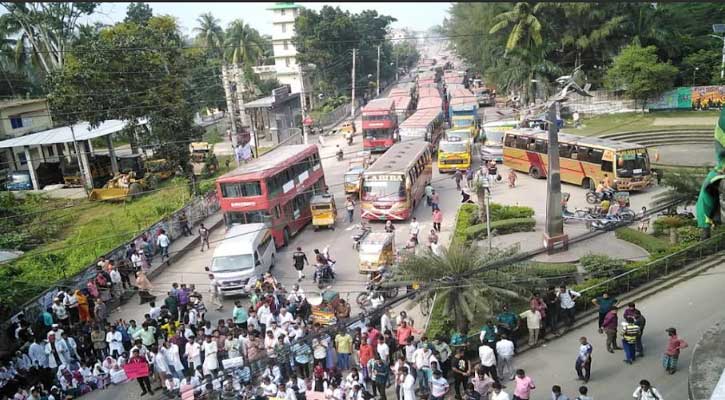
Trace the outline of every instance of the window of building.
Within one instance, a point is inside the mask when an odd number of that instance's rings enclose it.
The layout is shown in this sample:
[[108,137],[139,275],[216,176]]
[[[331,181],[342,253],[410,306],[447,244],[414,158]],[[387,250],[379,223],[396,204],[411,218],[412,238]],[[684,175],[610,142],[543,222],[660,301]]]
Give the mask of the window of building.
[[285,16],[286,10],[284,9],[279,10],[281,11],[281,16]]
[[10,116],[10,121],[12,129],[18,129],[23,127],[24,126],[22,117],[20,116]]
[[282,23],[281,26],[282,33],[286,33],[287,31],[286,25],[287,25],[286,23]]
[[290,59],[291,58],[287,57],[285,59],[285,65],[288,67],[290,67]]
[[52,145],[47,147],[47,152],[49,157],[53,157],[55,155],[54,152],[54,145]]
[[20,165],[26,165],[27,163],[27,159],[25,154],[24,152],[22,153],[18,153],[16,154],[18,159],[20,163]]
[[288,41],[286,40],[284,41],[283,42],[283,46],[284,50],[288,50]]

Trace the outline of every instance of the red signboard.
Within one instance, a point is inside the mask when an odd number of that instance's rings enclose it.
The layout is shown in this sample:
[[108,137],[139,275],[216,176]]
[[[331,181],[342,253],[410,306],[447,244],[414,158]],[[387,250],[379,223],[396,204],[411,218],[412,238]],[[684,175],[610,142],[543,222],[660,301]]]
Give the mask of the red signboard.
[[134,379],[141,377],[145,377],[149,376],[149,365],[145,363],[128,363],[124,364],[123,368],[129,380]]

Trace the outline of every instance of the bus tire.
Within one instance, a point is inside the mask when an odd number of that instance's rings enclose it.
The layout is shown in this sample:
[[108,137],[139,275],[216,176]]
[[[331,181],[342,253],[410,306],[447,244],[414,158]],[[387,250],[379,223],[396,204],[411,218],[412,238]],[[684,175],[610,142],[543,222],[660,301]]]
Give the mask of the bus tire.
[[290,235],[289,230],[286,226],[283,231],[283,247],[288,245],[290,240]]
[[541,177],[541,173],[538,167],[533,166],[533,167],[530,168],[529,173],[530,176],[535,179],[540,179]]
[[581,186],[583,189],[588,190],[592,188],[592,181],[590,178],[586,177],[582,180]]

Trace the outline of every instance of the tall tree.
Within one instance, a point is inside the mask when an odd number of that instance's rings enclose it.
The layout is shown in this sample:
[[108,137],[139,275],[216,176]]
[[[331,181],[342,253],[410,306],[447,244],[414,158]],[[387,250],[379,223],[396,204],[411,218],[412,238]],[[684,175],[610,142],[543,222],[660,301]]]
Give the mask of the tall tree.
[[251,27],[240,18],[231,22],[227,29],[224,44],[224,58],[225,62],[232,64],[256,65],[263,55],[262,38],[258,31]]
[[126,16],[123,22],[130,22],[135,23],[139,25],[143,25],[147,24],[150,18],[153,17],[153,11],[151,7],[146,3],[142,2],[131,2],[128,7]]
[[193,31],[197,33],[197,39],[207,50],[208,54],[219,58],[223,53],[224,40],[225,38],[223,29],[220,24],[220,20],[208,12],[200,15],[197,19],[198,27],[195,27]]
[[508,30],[506,45],[506,50],[509,51],[515,48],[520,48],[530,50],[541,45],[543,41],[542,36],[542,25],[536,14],[546,5],[540,3],[535,5],[527,2],[517,2],[512,10],[501,13],[494,18],[496,24],[490,29],[490,33],[495,33],[504,30]]
[[640,102],[643,108],[648,99],[667,90],[673,86],[673,80],[677,73],[677,68],[667,63],[660,62],[657,55],[657,50],[655,46],[642,47],[634,44],[624,48],[614,60],[612,65],[607,72],[605,80],[608,87],[614,90],[624,90],[631,98]]
[[65,55],[76,36],[79,18],[92,14],[98,4],[94,2],[81,3],[77,2],[60,2],[56,3],[38,2],[13,3],[8,2],[0,2],[0,3],[9,13],[0,16],[0,26],[17,35],[19,49],[30,54],[32,59],[41,67],[46,75],[64,65]]

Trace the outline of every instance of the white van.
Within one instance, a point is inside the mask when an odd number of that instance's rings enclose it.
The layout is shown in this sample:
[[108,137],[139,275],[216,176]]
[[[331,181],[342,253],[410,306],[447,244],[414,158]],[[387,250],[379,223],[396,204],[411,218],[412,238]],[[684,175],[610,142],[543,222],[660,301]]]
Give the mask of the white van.
[[220,284],[222,296],[248,293],[256,278],[268,271],[275,265],[276,250],[271,233],[264,223],[253,223],[251,224],[234,224],[227,232],[223,241],[214,251],[209,270]]

